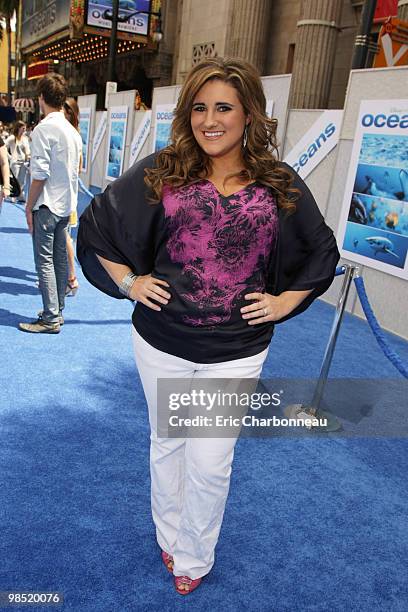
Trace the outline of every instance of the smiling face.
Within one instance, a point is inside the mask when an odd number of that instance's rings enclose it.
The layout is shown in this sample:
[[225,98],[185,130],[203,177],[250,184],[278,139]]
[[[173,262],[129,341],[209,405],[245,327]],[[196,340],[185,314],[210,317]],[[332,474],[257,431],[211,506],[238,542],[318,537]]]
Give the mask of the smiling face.
[[244,129],[249,120],[246,116],[236,90],[233,86],[219,79],[215,79],[206,82],[198,92],[193,101],[191,116],[191,125],[194,136],[197,142],[208,156],[218,158],[233,158],[241,156]]

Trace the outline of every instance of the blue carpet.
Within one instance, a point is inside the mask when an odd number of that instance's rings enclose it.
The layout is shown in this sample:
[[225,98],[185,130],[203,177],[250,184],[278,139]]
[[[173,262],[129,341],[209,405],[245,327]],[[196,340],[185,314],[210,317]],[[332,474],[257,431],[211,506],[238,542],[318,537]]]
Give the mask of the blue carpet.
[[[88,284],[79,271],[80,288],[76,297],[67,299],[66,322],[61,334],[35,336],[17,331],[18,321],[29,321],[41,307],[28,232],[22,207],[5,202],[0,219],[0,283],[1,409],[0,591],[15,590],[30,592],[61,591],[66,599],[62,610],[78,612],[197,610],[305,611],[404,611],[408,609],[408,531],[406,527],[408,448],[406,439],[368,438],[346,439],[241,439],[237,444],[231,488],[213,570],[196,592],[185,599],[174,592],[171,578],[160,560],[150,514],[148,467],[148,423],[144,399],[133,361],[130,333],[131,303],[108,298]],[[276,329],[263,377],[316,377],[333,317],[333,307],[317,301],[308,312]],[[398,373],[383,356],[365,322],[346,315],[330,375],[334,377],[398,379]],[[388,334],[394,348],[408,362],[408,343]]]

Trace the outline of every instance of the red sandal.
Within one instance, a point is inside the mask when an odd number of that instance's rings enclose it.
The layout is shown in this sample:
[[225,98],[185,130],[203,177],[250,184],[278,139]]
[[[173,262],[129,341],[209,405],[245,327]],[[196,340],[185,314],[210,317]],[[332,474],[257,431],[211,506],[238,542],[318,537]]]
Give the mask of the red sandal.
[[194,590],[201,584],[202,578],[198,578],[194,580],[187,576],[175,576],[174,581],[177,592],[182,595],[186,595],[190,593]]
[[161,552],[162,559],[167,569],[170,573],[173,573],[173,567],[174,563],[173,556],[164,551]]

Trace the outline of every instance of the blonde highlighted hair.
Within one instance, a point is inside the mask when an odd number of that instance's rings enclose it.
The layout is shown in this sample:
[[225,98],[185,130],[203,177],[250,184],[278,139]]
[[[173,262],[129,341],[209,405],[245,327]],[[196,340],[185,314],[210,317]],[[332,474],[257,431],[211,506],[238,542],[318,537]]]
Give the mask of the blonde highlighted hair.
[[247,127],[247,143],[242,152],[245,169],[231,176],[237,176],[241,182],[256,181],[271,188],[277,200],[278,206],[292,213],[296,208],[294,202],[298,198],[299,190],[291,187],[293,175],[281,165],[277,163],[278,153],[276,138],[277,120],[269,118],[266,114],[266,101],[260,76],[254,66],[244,60],[233,58],[211,58],[202,61],[191,69],[182,87],[174,113],[169,144],[157,154],[154,168],[145,169],[145,183],[152,192],[151,202],[160,202],[164,183],[173,187],[179,187],[196,182],[210,175],[211,167],[211,159],[197,143],[191,128],[191,115],[194,99],[203,85],[209,81],[217,79],[234,86],[246,116],[250,115],[250,122]]

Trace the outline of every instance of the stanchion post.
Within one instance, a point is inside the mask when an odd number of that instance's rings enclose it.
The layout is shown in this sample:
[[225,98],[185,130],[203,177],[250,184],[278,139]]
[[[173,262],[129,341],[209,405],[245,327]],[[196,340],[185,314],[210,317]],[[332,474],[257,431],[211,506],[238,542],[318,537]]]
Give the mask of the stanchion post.
[[348,264],[343,266],[345,267],[345,271],[342,285],[336,306],[335,316],[333,322],[321,367],[317,384],[310,405],[310,413],[316,416],[323,395],[333,357],[338,335],[340,328],[352,281],[354,276],[358,271],[358,267]]
[[337,301],[335,315],[323,359],[318,379],[310,404],[297,404],[288,406],[285,410],[285,414],[290,418],[293,418],[310,421],[310,417],[315,417],[324,416],[327,420],[327,424],[325,427],[319,426],[315,428],[320,431],[335,431],[341,428],[341,422],[333,415],[319,410],[320,405],[327,380],[344,312],[353,278],[358,272],[359,268],[355,265],[345,264],[341,267],[345,269],[343,281],[339,296]]

